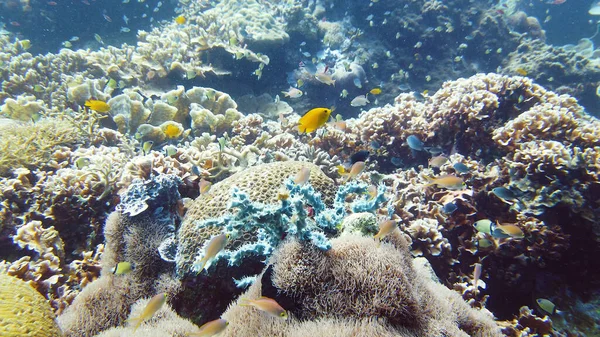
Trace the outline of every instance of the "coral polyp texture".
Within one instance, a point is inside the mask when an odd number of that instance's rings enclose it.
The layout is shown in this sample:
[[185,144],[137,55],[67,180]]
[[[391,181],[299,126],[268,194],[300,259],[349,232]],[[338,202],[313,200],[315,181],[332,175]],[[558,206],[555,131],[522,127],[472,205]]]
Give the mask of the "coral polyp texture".
[[62,333],[57,324],[51,307],[43,296],[27,283],[15,277],[0,273],[0,335],[8,337],[31,337],[35,336],[44,337],[61,337]]
[[[290,336],[307,336],[302,331],[303,325],[320,322],[327,322],[312,328],[315,333],[336,336],[342,336],[337,330],[381,336],[430,336],[442,333],[457,336],[502,336],[489,312],[470,308],[457,294],[443,287],[422,270],[414,267],[408,251],[408,243],[399,235],[390,236],[389,242],[379,245],[370,238],[348,235],[333,240],[331,251],[323,252],[297,241],[288,242],[281,246],[271,260],[272,264],[262,276],[261,281],[254,284],[242,297],[252,299],[262,295],[273,298],[286,308],[291,318],[287,320],[274,320],[257,310],[239,305],[239,301],[228,309],[223,316],[230,324],[224,335],[233,336],[244,334]],[[360,326],[370,321],[372,326],[364,331]],[[323,281],[314,282],[315,278]]]

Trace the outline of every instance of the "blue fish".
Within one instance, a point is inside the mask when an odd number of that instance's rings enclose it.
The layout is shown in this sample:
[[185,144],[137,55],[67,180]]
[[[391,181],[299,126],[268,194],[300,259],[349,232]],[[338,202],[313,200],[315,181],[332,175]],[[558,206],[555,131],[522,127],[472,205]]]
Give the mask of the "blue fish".
[[448,203],[443,206],[443,212],[448,213],[446,214],[451,214],[455,211],[456,211],[458,207],[457,208],[456,204],[451,202],[452,203]]
[[406,141],[409,147],[413,150],[420,151],[424,151],[424,144],[418,137],[414,135],[411,135],[407,137]]
[[454,165],[453,163],[453,168],[454,168],[456,172],[462,173],[466,173],[470,171],[469,167],[462,163],[455,163]]

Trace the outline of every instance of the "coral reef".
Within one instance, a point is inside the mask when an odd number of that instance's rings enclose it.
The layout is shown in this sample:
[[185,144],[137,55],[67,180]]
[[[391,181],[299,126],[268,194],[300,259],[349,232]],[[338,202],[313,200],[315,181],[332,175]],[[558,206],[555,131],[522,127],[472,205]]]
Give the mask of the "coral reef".
[[[149,181],[132,186],[124,196],[124,200],[130,200],[137,195],[143,195],[142,199],[153,207],[152,211],[139,209],[126,202],[121,208],[139,211],[134,217],[120,212],[113,212],[107,220],[104,232],[106,246],[101,258],[102,273],[101,277],[87,285],[68,308],[58,318],[59,323],[66,336],[94,335],[112,327],[118,326],[124,323],[133,304],[140,299],[161,292],[176,294],[179,288],[179,283],[171,277],[172,269],[159,255],[158,248],[161,242],[173,233],[175,219],[171,215],[178,199],[176,176],[158,175]],[[112,270],[121,261],[130,262],[134,268],[130,273],[119,275],[112,274]]]
[[63,336],[56,322],[51,308],[43,296],[26,283],[15,277],[9,276],[0,272],[0,335],[8,337],[27,337],[32,336],[46,337],[44,336],[58,337]]
[[83,135],[79,130],[75,129],[68,123],[62,120],[52,119],[46,119],[34,124],[29,123],[27,124],[9,125],[0,127],[0,176],[8,176],[12,173],[11,169],[22,167],[26,167],[30,169],[39,168],[44,168],[53,164],[51,160],[54,153],[64,146],[71,146],[84,143]]
[[[387,336],[393,331],[399,336],[430,335],[444,333],[459,336],[477,335],[500,336],[500,331],[489,314],[469,307],[458,295],[431,280],[427,273],[413,267],[407,248],[407,242],[398,235],[389,238],[390,242],[379,246],[370,238],[348,235],[332,240],[333,250],[324,252],[297,241],[286,242],[272,258],[272,264],[263,275],[261,281],[254,284],[243,297],[254,298],[262,295],[274,298],[293,316],[289,321],[280,320],[274,321],[259,311],[239,306],[239,302],[229,308],[222,316],[231,323],[223,335],[228,336],[247,334],[297,336],[303,324],[297,320],[312,322],[325,320],[342,325],[341,329],[353,331],[364,322],[378,317],[371,329]],[[330,327],[330,323],[314,329],[321,334],[326,334]],[[315,278],[323,281],[318,283],[312,282]]]
[[188,271],[192,265],[200,245],[216,233],[220,232],[220,228],[214,227],[209,223],[207,227],[198,227],[198,223],[204,220],[217,219],[226,215],[229,211],[232,195],[231,190],[235,188],[247,194],[244,199],[266,205],[277,205],[281,203],[281,193],[290,193],[284,190],[284,182],[299,173],[301,168],[306,167],[311,170],[310,183],[321,196],[325,204],[332,205],[335,190],[334,183],[321,172],[319,168],[311,164],[302,162],[277,162],[257,166],[244,170],[214,185],[208,193],[199,197],[188,209],[178,234],[178,269],[183,272]]
[[[198,332],[199,328],[189,321],[178,316],[168,305],[164,305],[161,309],[154,314],[151,319],[147,320],[134,333],[141,336],[153,337],[176,336],[188,336]],[[124,337],[134,335],[132,325],[125,327],[119,327],[108,329],[94,336],[96,337]],[[129,317],[139,317],[146,305],[149,299],[141,299],[133,304]]]
[[597,87],[600,83],[600,71],[595,60],[588,55],[583,55],[573,48],[548,45],[538,40],[522,39],[516,49],[509,53],[501,68],[501,73],[514,75],[524,72],[538,83],[558,93],[567,94],[580,98],[587,103],[591,103]]

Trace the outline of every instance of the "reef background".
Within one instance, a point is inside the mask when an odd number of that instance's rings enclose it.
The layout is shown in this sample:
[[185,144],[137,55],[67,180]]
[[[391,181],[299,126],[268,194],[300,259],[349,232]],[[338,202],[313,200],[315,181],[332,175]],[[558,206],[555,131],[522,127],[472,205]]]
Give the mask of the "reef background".
[[[394,254],[426,258],[438,279],[474,309],[461,307],[482,326],[452,326],[463,332],[489,328],[491,311],[504,334],[517,336],[538,333],[593,335],[598,329],[598,263],[600,232],[599,210],[600,123],[594,116],[599,110],[600,60],[594,46],[595,19],[587,14],[588,4],[572,1],[557,6],[540,1],[473,2],[467,1],[287,1],[230,0],[218,2],[138,2],[124,3],[2,2],[2,19],[7,24],[0,38],[1,119],[0,124],[0,255],[2,272],[28,282],[49,301],[64,333],[70,336],[108,334],[123,325],[136,301],[162,291],[168,293],[170,308],[152,324],[163,333],[181,334],[166,327],[186,318],[197,324],[240,310],[233,301],[244,291],[253,294],[264,292],[265,282],[237,287],[230,279],[266,273],[264,261],[291,263],[284,254],[314,254],[281,247],[275,233],[284,232],[325,249],[331,242],[343,242],[343,232],[373,236],[377,223],[391,216],[400,222],[401,238],[382,244]],[[380,330],[421,334],[449,327],[427,311],[419,327],[405,325],[411,317],[399,315],[405,303],[436,303],[408,296],[389,305],[395,309],[348,310],[339,318],[325,305],[320,312],[303,312],[300,304],[292,313],[319,327],[361,326],[373,317],[387,317]],[[223,228],[223,217],[240,225],[234,230],[244,233],[231,247],[230,268],[222,256],[210,273],[195,276],[191,271],[195,255],[209,237]],[[334,107],[345,123],[329,124],[311,135],[298,134],[295,125],[302,114],[315,106]],[[311,189],[290,193],[298,205],[282,202],[282,186],[303,167],[299,162],[312,163]],[[481,218],[515,225],[524,233],[524,238],[496,237],[477,231],[472,224]],[[371,152],[365,171],[349,184],[336,169],[361,149]],[[450,157],[441,167],[427,167],[431,153],[410,149],[405,140],[411,134]],[[458,174],[468,185],[463,192],[426,186],[427,176]],[[309,294],[297,295],[296,284],[273,282],[275,288],[301,297],[301,301],[332,301]],[[121,260],[136,262],[134,272],[119,279],[109,272]],[[482,262],[487,289],[477,291],[473,284],[473,263]],[[564,314],[547,315],[535,306],[536,298],[551,299]],[[365,106],[355,108],[350,101],[376,87],[383,90]],[[103,100],[111,106],[107,115],[83,107],[87,99]],[[519,199],[508,203],[490,192],[497,187],[509,187]],[[304,94],[298,99],[284,98],[281,92],[301,80]],[[337,82],[333,87],[317,81],[313,74],[327,70]],[[275,179],[258,175],[261,167],[281,164]],[[369,184],[379,185],[376,203],[363,199]],[[213,183],[209,196],[198,194],[201,178]],[[275,228],[265,239],[248,222]],[[289,228],[298,219],[306,222],[298,235]],[[256,219],[249,210],[264,210],[272,217]],[[280,327],[288,336],[303,328],[291,325]],[[116,300],[96,290],[106,288],[109,283]],[[448,202],[458,206],[454,213],[443,212]],[[126,14],[130,32],[119,32]],[[410,287],[437,287],[427,280]],[[181,328],[188,332],[198,328],[187,321]],[[370,246],[355,236],[356,249]],[[172,21],[179,14],[187,19],[183,25]],[[463,163],[469,170],[459,173],[454,165]],[[202,310],[191,305],[206,297]],[[154,142],[150,152],[142,148],[147,141]],[[94,310],[93,306],[107,305],[108,310]],[[206,293],[192,290],[204,284]],[[58,48],[70,40],[71,48]]]

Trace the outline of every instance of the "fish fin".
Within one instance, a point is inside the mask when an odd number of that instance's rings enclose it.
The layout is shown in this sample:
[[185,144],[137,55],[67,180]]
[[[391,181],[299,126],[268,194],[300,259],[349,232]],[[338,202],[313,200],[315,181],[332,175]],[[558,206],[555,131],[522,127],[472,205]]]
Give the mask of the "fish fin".
[[124,322],[128,323],[135,324],[133,332],[135,333],[135,331],[139,328],[143,321],[142,317],[140,316],[138,317],[136,317],[128,319]]
[[301,133],[306,133],[304,132],[309,133],[305,130],[307,130],[306,126],[302,125],[304,124],[299,124],[298,127],[298,131]]
[[246,298],[240,298],[240,302],[239,305],[242,306],[252,306],[251,300],[250,300]]
[[332,80],[332,85],[335,86],[335,84],[336,80]]

